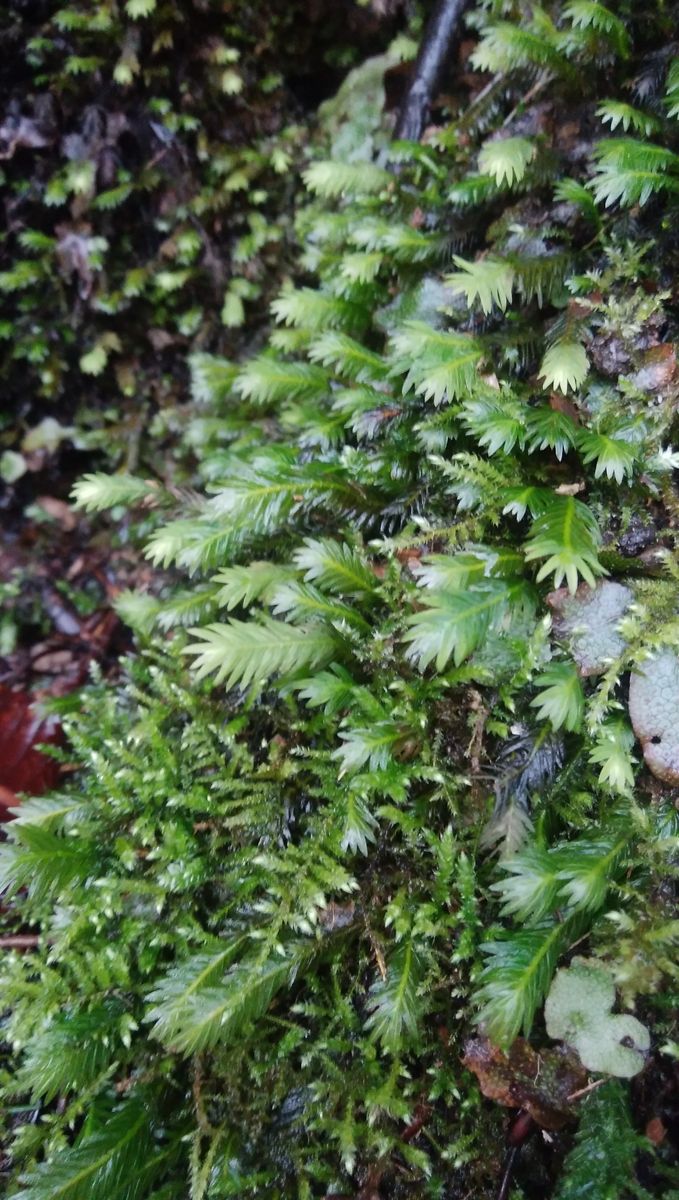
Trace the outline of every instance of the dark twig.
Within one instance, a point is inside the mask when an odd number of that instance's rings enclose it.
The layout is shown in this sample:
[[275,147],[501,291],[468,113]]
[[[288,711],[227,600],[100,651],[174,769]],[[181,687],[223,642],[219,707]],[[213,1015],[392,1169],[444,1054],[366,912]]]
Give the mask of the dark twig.
[[522,1147],[525,1142],[538,1127],[531,1115],[524,1110],[520,1110],[511,1125],[507,1135],[508,1147],[503,1166],[503,1170],[498,1191],[495,1200],[507,1200],[509,1194],[515,1167]]
[[414,68],[413,77],[400,109],[394,135],[396,139],[418,141],[425,126],[431,105],[445,65],[459,36],[461,17],[470,0],[438,0],[426,26]]
[[408,1143],[416,1137],[425,1125],[432,1109],[427,1105],[418,1105],[414,1115],[413,1119],[401,1134],[401,1140]]
[[519,1147],[515,1146],[510,1148],[505,1157],[500,1185],[497,1193],[496,1200],[507,1200],[512,1180],[515,1163],[520,1151]]

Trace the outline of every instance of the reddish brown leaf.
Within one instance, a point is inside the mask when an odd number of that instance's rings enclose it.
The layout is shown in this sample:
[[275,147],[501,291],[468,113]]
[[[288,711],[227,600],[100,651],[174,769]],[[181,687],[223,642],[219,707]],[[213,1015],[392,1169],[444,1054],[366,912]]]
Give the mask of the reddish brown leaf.
[[463,1064],[477,1076],[483,1095],[508,1107],[525,1109],[543,1129],[558,1130],[574,1115],[574,1109],[568,1098],[586,1084],[586,1074],[576,1055],[564,1046],[537,1053],[525,1039],[517,1039],[506,1054],[485,1037],[467,1041]]
[[0,802],[4,808],[16,801],[15,793],[24,792],[34,795],[42,794],[55,786],[59,772],[58,763],[35,748],[40,744],[58,744],[61,739],[61,727],[57,717],[43,714],[27,693],[15,691],[0,685]]
[[549,400],[549,405],[552,410],[561,412],[570,417],[576,425],[580,423],[580,414],[577,408],[569,398],[558,393],[550,393]]
[[78,523],[78,519],[71,506],[64,501],[51,496],[38,496],[35,503],[54,520],[56,521],[65,532],[70,532],[75,529]]
[[660,1145],[666,1137],[667,1131],[662,1121],[659,1117],[654,1117],[647,1123],[645,1132],[648,1139],[656,1146]]

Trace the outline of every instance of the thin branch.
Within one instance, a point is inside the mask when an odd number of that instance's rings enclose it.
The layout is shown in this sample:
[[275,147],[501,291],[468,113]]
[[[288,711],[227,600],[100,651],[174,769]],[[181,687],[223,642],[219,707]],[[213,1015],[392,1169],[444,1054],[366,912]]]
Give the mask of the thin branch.
[[470,0],[438,0],[426,26],[419,52],[414,67],[413,77],[400,109],[395,131],[395,139],[419,141],[429,115],[430,107],[445,66],[459,37],[462,15]]
[[553,78],[550,72],[544,71],[541,74],[533,85],[523,97],[519,100],[515,106],[504,120],[502,126],[503,129],[509,126],[519,111],[523,111]]
[[576,1091],[567,1096],[567,1100],[571,1102],[588,1094],[602,1085],[606,1081],[602,1078],[591,1083],[587,1086]]
[[503,1171],[498,1190],[496,1196],[496,1200],[507,1200],[511,1186],[514,1170],[519,1152],[519,1147],[512,1147],[507,1153],[503,1166]]

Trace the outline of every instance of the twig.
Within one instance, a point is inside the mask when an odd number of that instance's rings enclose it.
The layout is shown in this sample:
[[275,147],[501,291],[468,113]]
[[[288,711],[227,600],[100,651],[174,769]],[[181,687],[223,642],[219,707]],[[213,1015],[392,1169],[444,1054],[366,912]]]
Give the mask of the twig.
[[543,72],[528,91],[517,103],[502,123],[502,128],[506,128],[512,121],[520,109],[528,105],[540,92],[553,77],[550,72]]
[[192,1087],[197,1126],[203,1134],[213,1138],[221,1131],[211,1123],[206,1113],[202,1091],[203,1075],[203,1062],[202,1055],[196,1054],[194,1061],[194,1067]]
[[500,91],[506,83],[506,77],[504,73],[498,73],[476,94],[466,110],[459,118],[459,125],[463,128],[469,128],[475,123],[477,111],[482,108],[488,96],[495,92]]
[[388,974],[384,955],[374,934],[370,926],[368,919],[367,914],[364,914],[364,924],[376,961],[382,980],[385,981]]
[[527,1111],[521,1109],[509,1128],[508,1135],[509,1146],[504,1160],[502,1176],[495,1200],[508,1200],[514,1170],[522,1147],[527,1140],[538,1128],[536,1123]]
[[470,689],[470,696],[471,700],[470,707],[472,711],[476,712],[471,739],[465,751],[465,757],[471,759],[471,767],[474,772],[478,772],[480,765],[480,757],[483,744],[483,736],[486,722],[490,711],[484,707],[481,694],[474,689]]
[[584,1087],[567,1096],[567,1101],[571,1102],[588,1094],[602,1085],[606,1081],[603,1079],[599,1079]]
[[395,139],[419,141],[428,116],[433,96],[448,58],[459,35],[461,17],[470,0],[438,0],[426,26],[414,68],[413,77],[400,109],[395,131]]
[[519,1153],[519,1147],[514,1146],[510,1149],[506,1155],[503,1172],[499,1188],[496,1196],[496,1200],[507,1200],[512,1179],[514,1167]]
[[431,1112],[431,1106],[424,1104],[418,1106],[415,1112],[413,1119],[407,1127],[401,1132],[401,1140],[407,1143],[411,1141],[423,1128]]
[[11,935],[9,936],[0,937],[0,949],[30,949],[36,947],[40,941],[40,935]]

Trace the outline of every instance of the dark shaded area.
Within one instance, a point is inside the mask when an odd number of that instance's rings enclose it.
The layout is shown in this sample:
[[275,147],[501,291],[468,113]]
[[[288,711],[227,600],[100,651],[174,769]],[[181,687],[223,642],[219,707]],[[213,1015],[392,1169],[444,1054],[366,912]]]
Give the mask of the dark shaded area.
[[441,81],[445,68],[462,36],[462,17],[469,4],[469,0],[439,0],[428,20],[406,94],[401,104],[395,129],[395,138],[418,141],[425,126],[437,88]]

